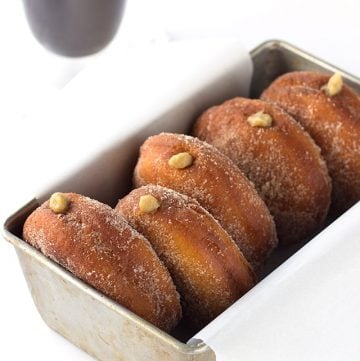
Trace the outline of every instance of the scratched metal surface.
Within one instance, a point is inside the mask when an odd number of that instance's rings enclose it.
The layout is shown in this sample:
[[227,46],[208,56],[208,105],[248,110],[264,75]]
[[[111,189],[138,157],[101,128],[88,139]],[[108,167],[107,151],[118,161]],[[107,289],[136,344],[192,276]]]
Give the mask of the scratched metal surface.
[[[206,345],[200,342],[185,343],[163,332],[126,309],[96,291],[44,256],[21,239],[21,231],[25,218],[39,205],[35,198],[7,219],[3,228],[3,235],[16,249],[22,269],[37,309],[48,326],[91,355],[99,360],[108,361],[215,361],[216,357],[213,351]],[[317,70],[329,72],[340,71],[349,85],[360,92],[360,80],[285,42],[275,40],[263,43],[251,52],[254,68],[251,90],[251,96],[256,97],[275,78],[285,72],[296,70]],[[277,254],[264,270],[264,277],[303,245],[299,244]]]
[[115,302],[104,296],[44,256],[35,249],[19,238],[24,220],[38,205],[37,200],[33,200],[7,220],[4,229],[4,237],[15,246],[24,275],[36,306],[41,316],[48,326],[97,359],[104,361],[138,361],[142,360],[157,361],[210,361],[215,360],[214,354],[207,346],[200,342],[189,345],[180,341],[160,330]]

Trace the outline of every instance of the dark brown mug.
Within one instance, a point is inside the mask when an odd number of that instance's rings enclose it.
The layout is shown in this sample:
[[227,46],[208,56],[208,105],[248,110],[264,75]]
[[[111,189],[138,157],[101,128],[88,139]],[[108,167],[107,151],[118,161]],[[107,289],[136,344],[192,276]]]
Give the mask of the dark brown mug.
[[31,29],[34,35],[42,45],[54,52],[62,55],[75,57],[89,55],[98,52],[103,48],[112,40],[118,29],[122,18],[125,4],[125,0],[23,0],[26,15]]

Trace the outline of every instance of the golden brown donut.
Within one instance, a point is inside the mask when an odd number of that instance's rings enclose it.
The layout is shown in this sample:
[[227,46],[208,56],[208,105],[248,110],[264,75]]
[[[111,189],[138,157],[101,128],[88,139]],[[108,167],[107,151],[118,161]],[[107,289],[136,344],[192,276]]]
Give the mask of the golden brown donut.
[[212,320],[252,287],[255,283],[255,276],[250,266],[234,242],[213,217],[193,199],[169,189],[156,185],[148,185],[134,190],[128,195],[120,200],[116,208],[132,226],[147,237],[157,253],[168,269],[180,294],[185,318],[188,324],[196,328],[200,328]]
[[356,202],[360,200],[360,96],[349,87],[345,85],[339,87],[337,94],[331,96],[324,90],[331,76],[313,72],[292,72],[284,75],[275,80],[262,95],[262,99],[274,102],[280,106],[293,116],[309,133],[320,147],[328,166],[329,172],[333,182],[332,207],[333,212],[337,214],[346,210]]
[[216,147],[234,161],[250,180],[254,183],[257,190],[269,208],[274,218],[279,239],[284,244],[293,243],[309,236],[318,229],[326,217],[330,202],[331,183],[325,163],[320,154],[320,150],[306,132],[286,113],[275,105],[259,100],[254,100],[242,98],[236,98],[225,102],[223,105],[213,107],[203,113],[197,121],[194,128],[194,135]]
[[[53,195],[50,200],[41,205],[27,218],[23,230],[23,236],[26,241],[38,249],[46,256],[58,263],[81,279],[146,320],[164,330],[169,331],[177,324],[182,315],[179,297],[168,271],[157,256],[148,241],[131,227],[126,222],[120,215],[108,206],[86,197],[72,193]],[[69,205],[58,212],[59,206],[65,200]]]
[[[274,222],[266,206],[251,183],[233,162],[214,147],[196,138],[178,134],[163,133],[147,139],[140,149],[140,155],[134,173],[134,182],[137,187],[151,183],[170,188],[194,198],[210,213],[214,216],[233,239],[249,262],[256,268],[262,263],[277,244],[277,239]],[[188,163],[181,163],[186,155],[190,157]]]

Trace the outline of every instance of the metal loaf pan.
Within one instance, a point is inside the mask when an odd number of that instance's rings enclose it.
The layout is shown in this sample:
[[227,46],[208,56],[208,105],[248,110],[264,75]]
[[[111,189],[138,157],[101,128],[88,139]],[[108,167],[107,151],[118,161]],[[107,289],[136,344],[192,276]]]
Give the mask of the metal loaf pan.
[[[5,238],[15,247],[25,277],[37,308],[42,317],[48,326],[97,359],[105,361],[119,360],[146,361],[216,361],[216,354],[202,341],[182,342],[194,336],[186,330],[179,328],[172,336],[163,332],[118,304],[112,301],[84,283],[40,253],[21,239],[22,227],[26,218],[39,204],[38,199],[34,199],[8,218],[4,225],[3,231]],[[338,69],[315,57],[287,43],[280,41],[266,41],[251,52],[254,70],[251,86],[251,97],[257,97],[272,80],[283,73],[296,70],[314,70],[332,72]],[[301,244],[274,254],[264,271],[263,278],[297,250]],[[360,80],[340,70],[349,85],[360,93]],[[156,123],[155,132],[169,129],[159,129]],[[137,139],[140,143],[145,139]]]

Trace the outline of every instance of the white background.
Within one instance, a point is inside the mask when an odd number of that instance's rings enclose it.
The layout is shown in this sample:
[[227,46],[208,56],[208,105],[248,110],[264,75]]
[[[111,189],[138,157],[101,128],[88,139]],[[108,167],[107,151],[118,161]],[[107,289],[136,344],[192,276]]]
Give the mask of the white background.
[[[306,0],[286,1],[277,0],[267,1],[253,0],[248,2],[225,0],[221,1],[185,0],[180,1],[142,0],[130,0],[122,26],[117,36],[105,53],[111,54],[126,51],[127,47],[150,42],[162,42],[170,38],[177,40],[216,35],[237,35],[249,50],[265,40],[273,38],[284,39],[360,77],[360,4],[359,0],[323,1]],[[0,2],[0,42],[1,46],[0,67],[0,155],[1,159],[0,216],[1,220],[30,197],[44,179],[39,176],[42,163],[47,163],[52,151],[47,149],[37,157],[41,143],[32,139],[51,136],[49,131],[45,134],[40,127],[35,128],[29,122],[28,114],[41,107],[57,95],[64,83],[88,63],[97,61],[102,54],[84,59],[70,60],[54,56],[41,48],[32,37],[27,27],[19,0],[6,0]],[[0,240],[0,282],[2,286],[0,296],[0,360],[90,360],[88,356],[48,329],[36,312],[22,275],[13,249],[9,244]]]

